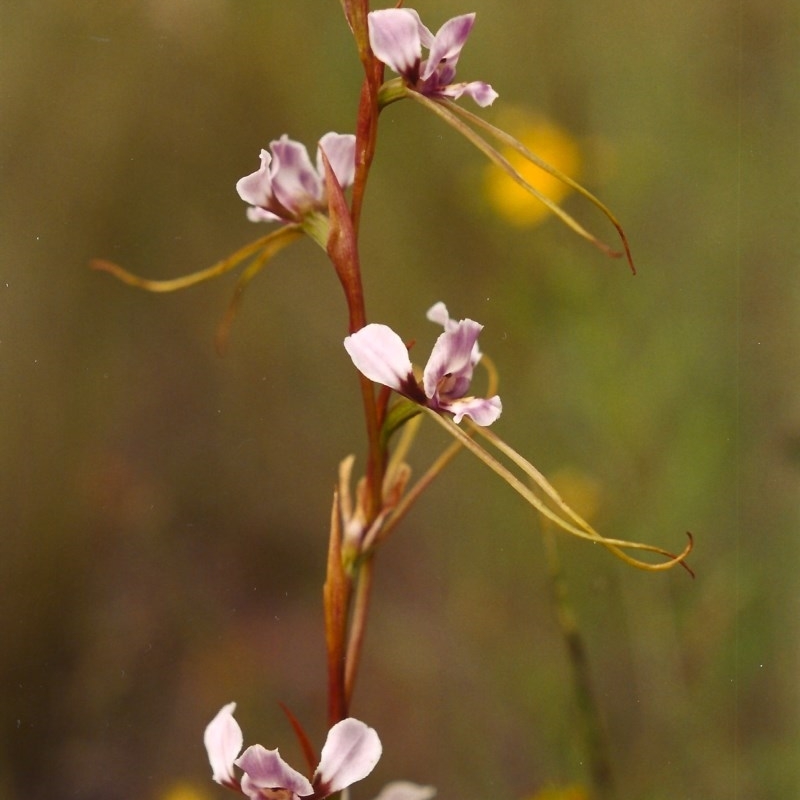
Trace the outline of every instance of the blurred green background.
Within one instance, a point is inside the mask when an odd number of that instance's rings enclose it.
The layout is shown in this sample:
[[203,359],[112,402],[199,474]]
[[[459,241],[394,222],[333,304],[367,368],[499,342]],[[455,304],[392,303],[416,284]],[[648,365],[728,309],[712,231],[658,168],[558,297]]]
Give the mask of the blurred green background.
[[[321,595],[330,495],[339,459],[364,447],[356,380],[341,343],[347,320],[337,280],[318,249],[304,241],[280,255],[248,291],[225,358],[215,355],[212,335],[236,281],[231,276],[169,297],[144,294],[86,268],[98,256],[150,277],[172,277],[205,267],[269,229],[248,223],[233,183],[257,167],[259,150],[283,133],[312,144],[327,130],[352,131],[361,72],[336,0],[143,0],[111,3],[8,0],[0,29],[0,369],[2,543],[0,547],[0,796],[11,798],[214,798],[226,793],[210,782],[201,731],[222,704],[235,699],[246,736],[303,763],[277,701],[287,703],[320,744],[326,730]],[[695,533],[694,582],[683,572],[641,574],[582,542],[560,539],[564,570],[585,641],[620,798],[784,798],[800,796],[798,531],[800,280],[800,169],[800,10],[791,0],[688,3],[422,0],[415,6],[433,29],[453,14],[477,10],[478,21],[460,63],[460,78],[490,80],[501,97],[484,116],[496,121],[505,104],[538,112],[571,132],[582,150],[582,178],[623,219],[640,270],[636,278],[551,220],[535,228],[510,227],[485,201],[483,157],[417,106],[402,102],[385,111],[361,237],[369,314],[427,347],[437,333],[422,314],[437,299],[486,325],[481,343],[500,369],[504,415],[495,430],[548,474],[577,474],[597,488],[596,525],[605,533],[680,549],[687,529]],[[438,786],[441,797],[524,798],[546,785],[588,782],[566,652],[556,624],[537,521],[507,488],[464,454],[430,491],[379,556],[374,607],[354,713],[380,730],[385,757],[356,796],[369,799],[388,779],[405,778]],[[446,442],[430,426],[414,463],[419,470]],[[611,239],[602,218],[573,196],[566,208]]]

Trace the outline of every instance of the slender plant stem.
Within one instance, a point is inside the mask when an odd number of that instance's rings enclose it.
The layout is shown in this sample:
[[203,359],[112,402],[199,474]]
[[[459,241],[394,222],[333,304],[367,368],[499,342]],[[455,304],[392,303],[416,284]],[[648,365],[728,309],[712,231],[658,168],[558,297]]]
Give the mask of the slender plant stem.
[[345,703],[349,707],[353,694],[359,666],[365,634],[374,573],[374,555],[369,555],[361,562],[358,574],[353,613],[350,622],[349,638],[346,654],[344,684]]
[[607,746],[607,742],[591,680],[586,647],[570,602],[568,589],[561,565],[555,533],[550,525],[545,523],[543,536],[552,596],[555,607],[557,621],[565,644],[571,667],[573,685],[577,703],[580,732],[589,765],[591,779],[597,800],[614,800],[615,795],[612,769]]
[[323,589],[323,603],[325,616],[328,684],[328,716],[330,726],[347,716],[348,707],[345,689],[345,640],[352,589],[352,579],[345,573],[342,562],[341,546],[342,542],[341,508],[337,489],[334,494],[331,512],[330,529],[326,579]]
[[[330,206],[331,217],[337,216],[337,235],[345,234],[339,251],[335,241],[327,240],[327,250],[335,265],[345,291],[349,315],[349,330],[351,334],[364,327],[367,323],[358,247],[358,232],[364,195],[371,164],[376,149],[378,116],[377,91],[384,68],[371,53],[366,33],[367,0],[343,3],[343,8],[352,27],[365,72],[359,103],[356,127],[356,172],[350,209],[346,209],[340,187],[329,186],[329,197],[334,189],[339,189]],[[341,506],[335,500],[334,507],[336,519],[332,519],[325,601],[328,646],[329,716],[331,725],[346,716],[352,698],[365,632],[373,573],[371,557],[357,563],[355,576],[345,575],[341,559]],[[358,376],[368,442],[366,477],[367,485],[367,506],[364,510],[366,531],[381,512],[385,458],[380,441],[381,415],[372,382],[359,372]],[[356,582],[356,595],[352,617],[349,613],[354,578]]]

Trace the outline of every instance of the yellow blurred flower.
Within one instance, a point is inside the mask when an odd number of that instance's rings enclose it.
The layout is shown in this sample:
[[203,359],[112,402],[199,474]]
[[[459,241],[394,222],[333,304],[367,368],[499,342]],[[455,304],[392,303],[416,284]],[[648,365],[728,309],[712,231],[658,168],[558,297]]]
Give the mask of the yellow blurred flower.
[[178,782],[167,788],[160,796],[160,800],[211,800],[211,794],[206,790],[188,782]]
[[527,799],[529,800],[589,800],[589,793],[584,787],[576,784],[562,787],[550,786],[542,789]]
[[[570,177],[577,178],[581,165],[581,154],[576,140],[564,129],[546,119],[520,110],[507,113],[497,124],[543,160]],[[531,226],[539,224],[550,214],[549,210],[500,169],[495,166],[488,166],[485,173],[485,189],[488,200],[498,213],[512,223],[521,226]],[[511,148],[505,148],[501,153],[525,180],[559,205],[572,189],[556,178],[532,164]]]

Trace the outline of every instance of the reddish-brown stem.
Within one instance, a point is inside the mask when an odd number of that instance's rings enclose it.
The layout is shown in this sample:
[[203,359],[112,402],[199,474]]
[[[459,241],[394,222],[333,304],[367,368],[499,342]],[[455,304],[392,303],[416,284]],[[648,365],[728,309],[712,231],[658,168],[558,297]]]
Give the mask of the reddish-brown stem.
[[379,108],[377,97],[383,74],[383,65],[370,52],[365,62],[365,76],[361,89],[356,130],[356,168],[351,207],[351,216],[355,233],[358,235],[362,208],[368,174],[376,149]]
[[314,749],[304,729],[299,721],[292,711],[284,703],[280,702],[278,704],[286,716],[297,738],[302,750],[310,774],[313,771],[318,763],[318,759]]
[[337,490],[334,494],[331,516],[326,580],[323,589],[327,653],[328,679],[328,718],[330,726],[347,717],[348,713],[347,695],[345,689],[345,642],[352,585],[350,579],[346,574],[342,563],[341,546],[342,537],[339,495]]
[[[361,89],[356,130],[356,172],[354,181],[350,215],[352,222],[354,242],[357,241],[363,203],[369,171],[376,151],[379,109],[377,96],[383,76],[384,66],[372,54],[368,41],[358,44],[365,71],[365,77]],[[367,478],[372,505],[367,514],[369,523],[380,510],[383,475],[385,465],[379,442],[379,437],[382,414],[375,402],[372,384],[364,376],[360,376],[362,391],[364,398],[369,447]],[[366,315],[361,326],[366,324]]]
[[359,54],[360,58],[364,63],[370,52],[368,34],[367,18],[369,11],[369,0],[341,0],[345,16],[353,34]]
[[[348,209],[341,187],[323,154],[329,203],[330,233],[327,244],[327,252],[336,269],[347,299],[350,334],[362,329],[367,323],[357,239],[368,174],[375,153],[379,110],[377,96],[383,73],[383,64],[376,59],[370,50],[367,32],[368,0],[342,0],[343,8],[354,34],[365,73],[360,95],[356,131],[356,167],[351,205]],[[341,510],[335,497],[331,525],[331,539],[328,558],[328,573],[324,592],[328,654],[329,720],[332,725],[346,716],[354,686],[364,637],[372,576],[372,564],[370,559],[357,565],[357,595],[352,620],[348,619],[353,585],[351,576],[345,573],[341,560]],[[385,457],[380,445],[380,430],[383,412],[376,401],[374,385],[365,376],[358,374],[368,438],[367,481],[367,508],[363,509],[367,530],[381,510]]]
[[[346,297],[349,315],[349,330],[352,334],[367,325],[357,241],[350,211],[346,203],[342,189],[324,153],[321,154],[324,165],[329,207],[330,230],[327,242],[327,252],[335,268]],[[379,434],[380,421],[372,383],[364,375],[359,375],[369,446],[369,453],[367,473],[372,501],[367,516],[370,523],[379,510],[381,486],[383,475],[383,458],[380,447]]]
[[[383,68],[360,42],[359,48],[366,73],[359,104],[356,140],[356,172],[352,206],[348,208],[342,190],[323,152],[329,206],[330,232],[327,243],[327,252],[335,267],[347,300],[349,333],[354,333],[366,325],[366,314],[357,241],[357,230],[366,183],[375,148],[377,129],[377,88]],[[357,604],[349,644],[346,645],[352,589],[352,578],[344,572],[341,553],[341,514],[337,492],[332,513],[327,577],[324,592],[328,657],[328,713],[331,726],[346,716],[354,684],[364,632],[370,580],[369,567],[360,569]],[[367,526],[380,511],[384,461],[380,445],[380,416],[373,383],[359,373],[360,387],[367,431],[369,453],[366,473],[369,503],[365,511]],[[361,16],[353,3],[350,8],[357,18]]]

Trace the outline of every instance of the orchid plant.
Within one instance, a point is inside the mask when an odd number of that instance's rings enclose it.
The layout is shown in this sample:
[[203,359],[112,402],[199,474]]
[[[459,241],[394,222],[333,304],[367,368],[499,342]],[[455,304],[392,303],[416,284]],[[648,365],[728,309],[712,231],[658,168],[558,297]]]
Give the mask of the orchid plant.
[[[499,97],[490,84],[480,81],[456,82],[456,66],[477,18],[471,13],[453,17],[433,33],[412,9],[398,8],[370,11],[368,0],[341,0],[364,72],[354,134],[326,133],[317,144],[315,165],[305,146],[283,134],[260,153],[260,168],[235,185],[250,221],[280,226],[209,268],[179,279],[160,281],[143,278],[101,259],[92,264],[130,284],[156,293],[184,288],[245,265],[217,334],[217,346],[223,350],[244,289],[271,258],[304,235],[320,245],[335,270],[343,290],[348,313],[348,331],[342,342],[355,367],[368,443],[363,476],[352,486],[355,455],[342,460],[332,501],[324,593],[329,734],[311,779],[289,767],[276,751],[253,744],[242,753],[243,735],[233,716],[234,702],[224,706],[209,724],[204,736],[214,781],[254,799],[325,798],[368,775],[382,753],[377,732],[349,716],[370,606],[375,551],[397,527],[423,492],[461,450],[466,449],[499,476],[552,527],[600,545],[630,565],[652,571],[686,565],[693,539],[676,555],[654,545],[605,537],[571,509],[537,468],[490,429],[503,411],[494,365],[477,344],[483,325],[469,318],[454,319],[441,301],[427,311],[428,320],[442,328],[423,367],[414,366],[406,340],[385,324],[368,321],[363,288],[358,238],[365,192],[378,139],[380,113],[387,105],[409,98],[437,116],[468,141],[573,230],[612,256],[624,255],[634,270],[626,236],[613,214],[587,190],[546,163],[511,136],[455,102],[468,99],[484,109]],[[492,142],[512,151],[581,194],[604,213],[619,234],[622,250],[615,250],[584,229],[574,218],[528,183]],[[406,459],[426,417],[444,429],[454,440],[414,483]],[[433,794],[430,788],[399,782],[388,787],[380,797],[395,800],[425,800]],[[301,726],[292,718],[311,769],[316,759]],[[478,368],[485,372],[485,390],[472,389]],[[644,560],[631,554],[645,551],[659,558]],[[384,80],[386,67],[397,75]],[[350,201],[344,194],[352,186]]]

